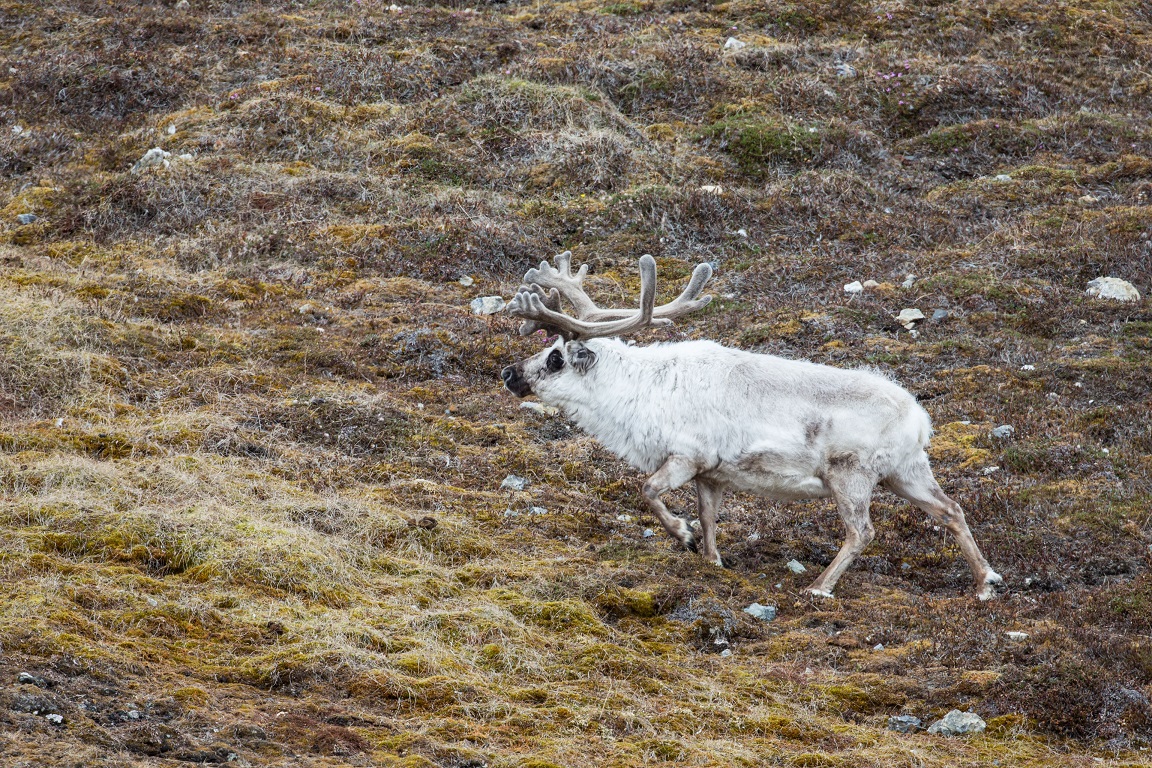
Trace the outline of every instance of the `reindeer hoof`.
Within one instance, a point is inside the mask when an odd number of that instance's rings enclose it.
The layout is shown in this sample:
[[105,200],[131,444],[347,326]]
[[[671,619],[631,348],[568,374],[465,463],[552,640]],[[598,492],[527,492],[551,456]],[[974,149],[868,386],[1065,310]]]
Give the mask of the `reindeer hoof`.
[[978,599],[982,601],[987,601],[995,598],[1003,594],[1008,590],[1002,578],[999,574],[993,572],[984,578],[984,583],[977,594]]
[[833,593],[829,591],[821,589],[806,588],[803,593],[811,597],[814,597],[826,599],[834,599]]
[[672,534],[682,545],[686,549],[697,554],[698,550],[697,541],[691,524],[683,518],[674,518],[679,522],[678,530]]

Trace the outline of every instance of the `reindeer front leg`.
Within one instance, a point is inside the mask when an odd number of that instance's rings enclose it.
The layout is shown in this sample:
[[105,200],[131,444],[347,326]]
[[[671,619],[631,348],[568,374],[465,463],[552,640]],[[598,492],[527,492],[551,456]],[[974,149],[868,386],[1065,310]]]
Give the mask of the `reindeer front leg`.
[[684,546],[693,551],[697,550],[695,537],[689,525],[681,518],[670,513],[660,498],[662,494],[680,487],[695,477],[698,471],[697,464],[686,457],[673,455],[667,459],[661,468],[646,481],[643,487],[643,495],[650,508],[667,532]]
[[719,567],[723,567],[723,563],[716,546],[716,520],[723,497],[724,487],[697,477],[696,482],[698,502],[698,510],[703,542],[703,557]]

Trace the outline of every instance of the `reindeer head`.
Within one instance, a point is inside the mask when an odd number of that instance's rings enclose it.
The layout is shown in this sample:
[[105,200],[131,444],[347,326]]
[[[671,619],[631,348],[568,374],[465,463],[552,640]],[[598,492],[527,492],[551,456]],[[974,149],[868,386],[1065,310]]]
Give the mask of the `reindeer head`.
[[[596,363],[596,352],[582,342],[594,338],[623,335],[646,327],[670,325],[672,320],[703,307],[711,301],[711,296],[697,297],[712,274],[711,266],[703,263],[696,266],[687,288],[673,301],[655,308],[656,264],[652,256],[644,255],[638,260],[641,277],[640,308],[635,310],[598,308],[581,285],[589,267],[582,265],[574,276],[571,271],[571,251],[555,256],[556,268],[543,260],[539,267],[527,270],[522,284],[508,306],[509,315],[525,318],[519,330],[522,336],[542,329],[549,335],[562,337],[541,353],[504,369],[501,374],[506,387],[520,398],[549,389],[555,382],[573,376],[584,376]],[[573,308],[574,316],[561,311],[561,297]]]

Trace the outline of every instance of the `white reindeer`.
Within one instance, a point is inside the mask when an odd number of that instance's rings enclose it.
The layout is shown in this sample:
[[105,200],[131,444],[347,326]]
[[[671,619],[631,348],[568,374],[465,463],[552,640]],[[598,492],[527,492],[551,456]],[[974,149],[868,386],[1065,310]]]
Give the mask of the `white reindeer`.
[[[621,458],[650,476],[643,486],[644,498],[667,532],[687,548],[697,550],[697,536],[685,520],[670,513],[660,496],[695,480],[704,558],[722,567],[716,544],[716,519],[725,490],[732,489],[779,500],[833,497],[846,529],[846,539],[837,556],[805,591],[829,598],[842,574],[875,536],[868,508],[876,484],[913,503],[954,535],[972,571],[981,601],[1003,592],[1003,578],[992,570],[975,543],[960,506],[942,492],[932,473],[925,450],[931,434],[930,418],[910,393],[885,377],[868,371],[848,370],[727,348],[706,340],[639,347],[600,337],[621,335],[651,325],[663,325],[710,302],[711,296],[696,298],[712,274],[709,265],[698,265],[687,288],[675,301],[655,308],[656,264],[650,255],[640,258],[641,294],[640,310],[600,309],[582,289],[587,265],[572,275],[570,252],[527,272],[523,284],[509,306],[509,313],[526,319],[519,331],[525,335],[539,329],[562,336],[551,348],[501,371],[506,388],[521,398],[531,394],[562,411]],[[560,297],[574,308],[575,317],[561,312]]]

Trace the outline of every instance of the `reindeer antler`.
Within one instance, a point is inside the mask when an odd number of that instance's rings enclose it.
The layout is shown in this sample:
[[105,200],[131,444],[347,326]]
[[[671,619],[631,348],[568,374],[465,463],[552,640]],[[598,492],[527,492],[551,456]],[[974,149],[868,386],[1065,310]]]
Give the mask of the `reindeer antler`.
[[[697,297],[712,274],[712,268],[706,263],[698,264],[687,287],[676,300],[654,308],[656,285],[656,262],[650,255],[643,255],[639,261],[641,280],[640,309],[600,309],[585,292],[582,285],[588,269],[587,265],[582,265],[574,276],[571,271],[571,251],[555,256],[555,267],[543,260],[539,267],[527,270],[523,284],[507,307],[510,314],[525,318],[520,328],[520,335],[527,335],[541,328],[551,335],[559,334],[568,340],[620,335],[651,325],[669,325],[671,320],[701,308],[711,301],[711,296]],[[561,297],[574,308],[575,316],[563,314],[560,304]]]

